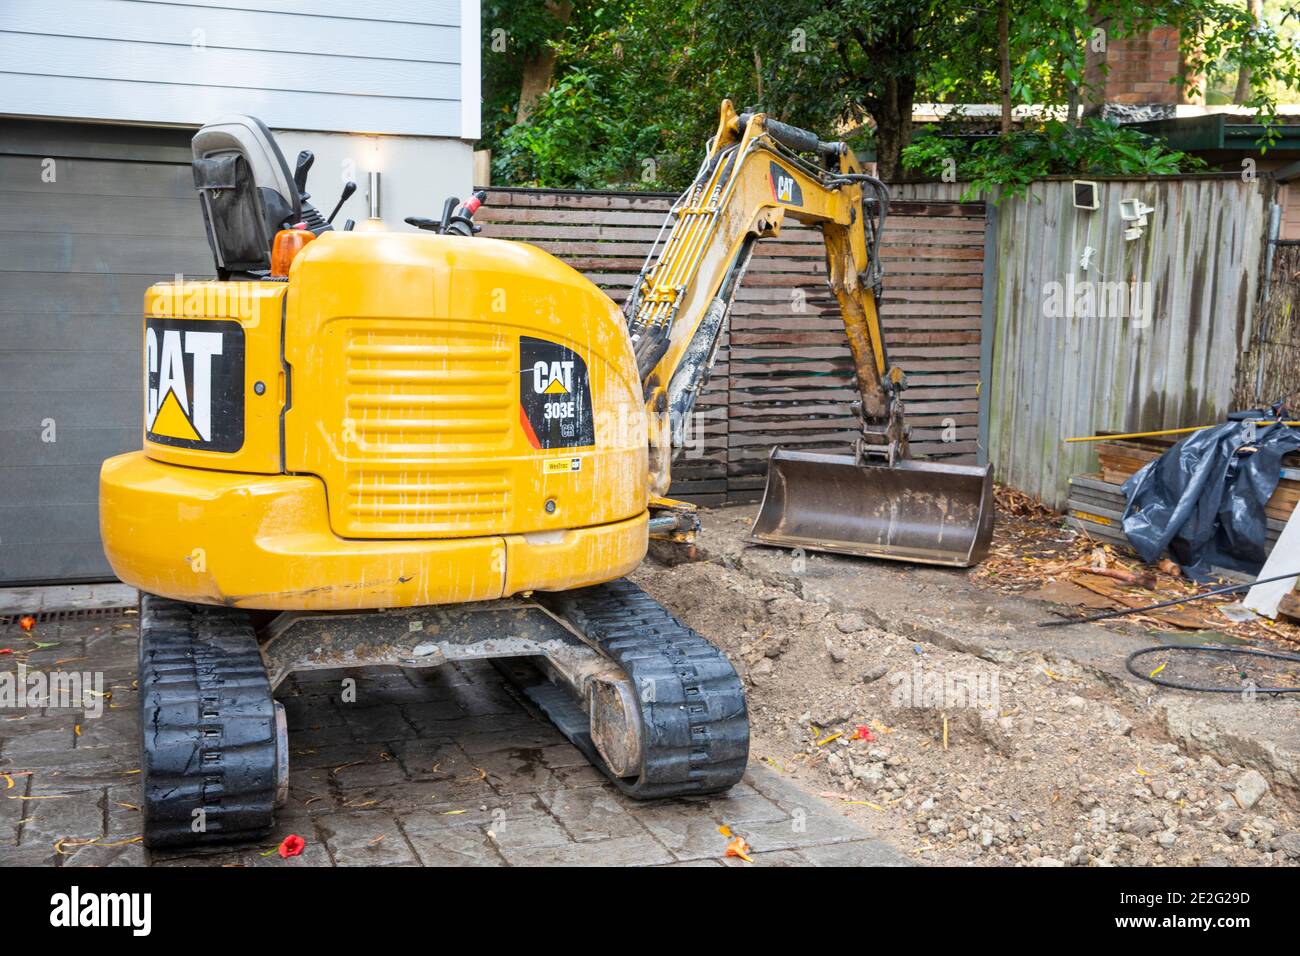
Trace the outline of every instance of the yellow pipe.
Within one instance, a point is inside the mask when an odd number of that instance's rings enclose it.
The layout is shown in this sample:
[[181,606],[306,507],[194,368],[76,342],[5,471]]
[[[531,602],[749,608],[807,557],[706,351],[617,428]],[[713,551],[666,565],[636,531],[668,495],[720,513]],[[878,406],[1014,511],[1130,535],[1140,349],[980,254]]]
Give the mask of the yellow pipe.
[[[1215,427],[1207,425],[1152,431],[1118,434],[1111,434],[1065,438],[1066,443],[1114,440],[1149,437],[1195,432],[1208,427]],[[1300,426],[1300,421],[1288,421],[1280,422],[1273,420],[1258,420],[1251,423],[1259,426],[1277,424],[1293,427]]]

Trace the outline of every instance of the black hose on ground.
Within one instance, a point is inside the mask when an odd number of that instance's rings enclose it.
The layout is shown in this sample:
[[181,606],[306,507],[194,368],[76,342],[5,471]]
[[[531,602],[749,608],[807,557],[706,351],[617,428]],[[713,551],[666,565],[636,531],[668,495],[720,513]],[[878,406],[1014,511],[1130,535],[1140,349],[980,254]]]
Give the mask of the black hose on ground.
[[1125,665],[1130,674],[1145,681],[1167,688],[1208,693],[1229,693],[1234,694],[1251,693],[1275,695],[1300,693],[1300,686],[1290,687],[1265,687],[1249,685],[1227,686],[1215,686],[1191,684],[1160,678],[1159,674],[1163,667],[1148,673],[1140,672],[1135,666],[1136,658],[1158,652],[1191,652],[1244,655],[1300,663],[1300,655],[1248,648],[1234,648],[1211,645],[1155,645],[1136,650],[1126,657]]

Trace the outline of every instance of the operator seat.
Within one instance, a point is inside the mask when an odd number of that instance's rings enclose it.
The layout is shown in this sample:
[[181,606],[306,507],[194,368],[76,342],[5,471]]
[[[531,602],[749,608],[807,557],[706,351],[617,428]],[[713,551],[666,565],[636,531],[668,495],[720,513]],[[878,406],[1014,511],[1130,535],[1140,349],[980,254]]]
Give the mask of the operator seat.
[[245,115],[231,115],[202,127],[192,139],[192,166],[195,186],[200,195],[207,236],[216,262],[218,279],[226,280],[236,273],[259,277],[270,271],[273,240],[279,230],[291,227],[303,218],[302,200],[284,157],[269,129],[257,118]]

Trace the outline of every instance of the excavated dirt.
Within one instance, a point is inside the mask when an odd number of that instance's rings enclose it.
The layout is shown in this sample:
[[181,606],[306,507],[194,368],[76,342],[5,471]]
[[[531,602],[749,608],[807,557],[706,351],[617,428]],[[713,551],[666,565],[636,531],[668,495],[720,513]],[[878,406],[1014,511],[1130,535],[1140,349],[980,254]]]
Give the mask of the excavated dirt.
[[[762,761],[814,792],[840,802],[843,811],[910,853],[918,862],[995,865],[1300,865],[1300,816],[1292,793],[1268,781],[1257,770],[1187,751],[1139,695],[1118,691],[1114,677],[1055,655],[1026,650],[978,656],[896,633],[870,609],[845,610],[757,573],[744,561],[715,554],[712,560],[678,565],[646,564],[632,577],[684,621],[723,647],[747,682],[753,734],[751,760]],[[964,574],[952,571],[954,587],[972,591]]]

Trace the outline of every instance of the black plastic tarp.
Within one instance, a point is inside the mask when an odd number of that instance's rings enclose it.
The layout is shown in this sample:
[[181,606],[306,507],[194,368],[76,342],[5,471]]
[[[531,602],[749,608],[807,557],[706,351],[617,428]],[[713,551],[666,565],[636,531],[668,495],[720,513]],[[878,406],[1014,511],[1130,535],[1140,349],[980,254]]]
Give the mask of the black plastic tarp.
[[[1263,507],[1273,493],[1280,478],[1282,456],[1300,447],[1300,432],[1281,424],[1254,426],[1242,420],[1199,430],[1138,471],[1122,486],[1127,500],[1122,527],[1133,547],[1146,562],[1158,561],[1166,550],[1192,580],[1203,581],[1210,577],[1212,566],[1258,575],[1266,556],[1266,519]],[[1253,453],[1237,454],[1245,446],[1256,448]]]

